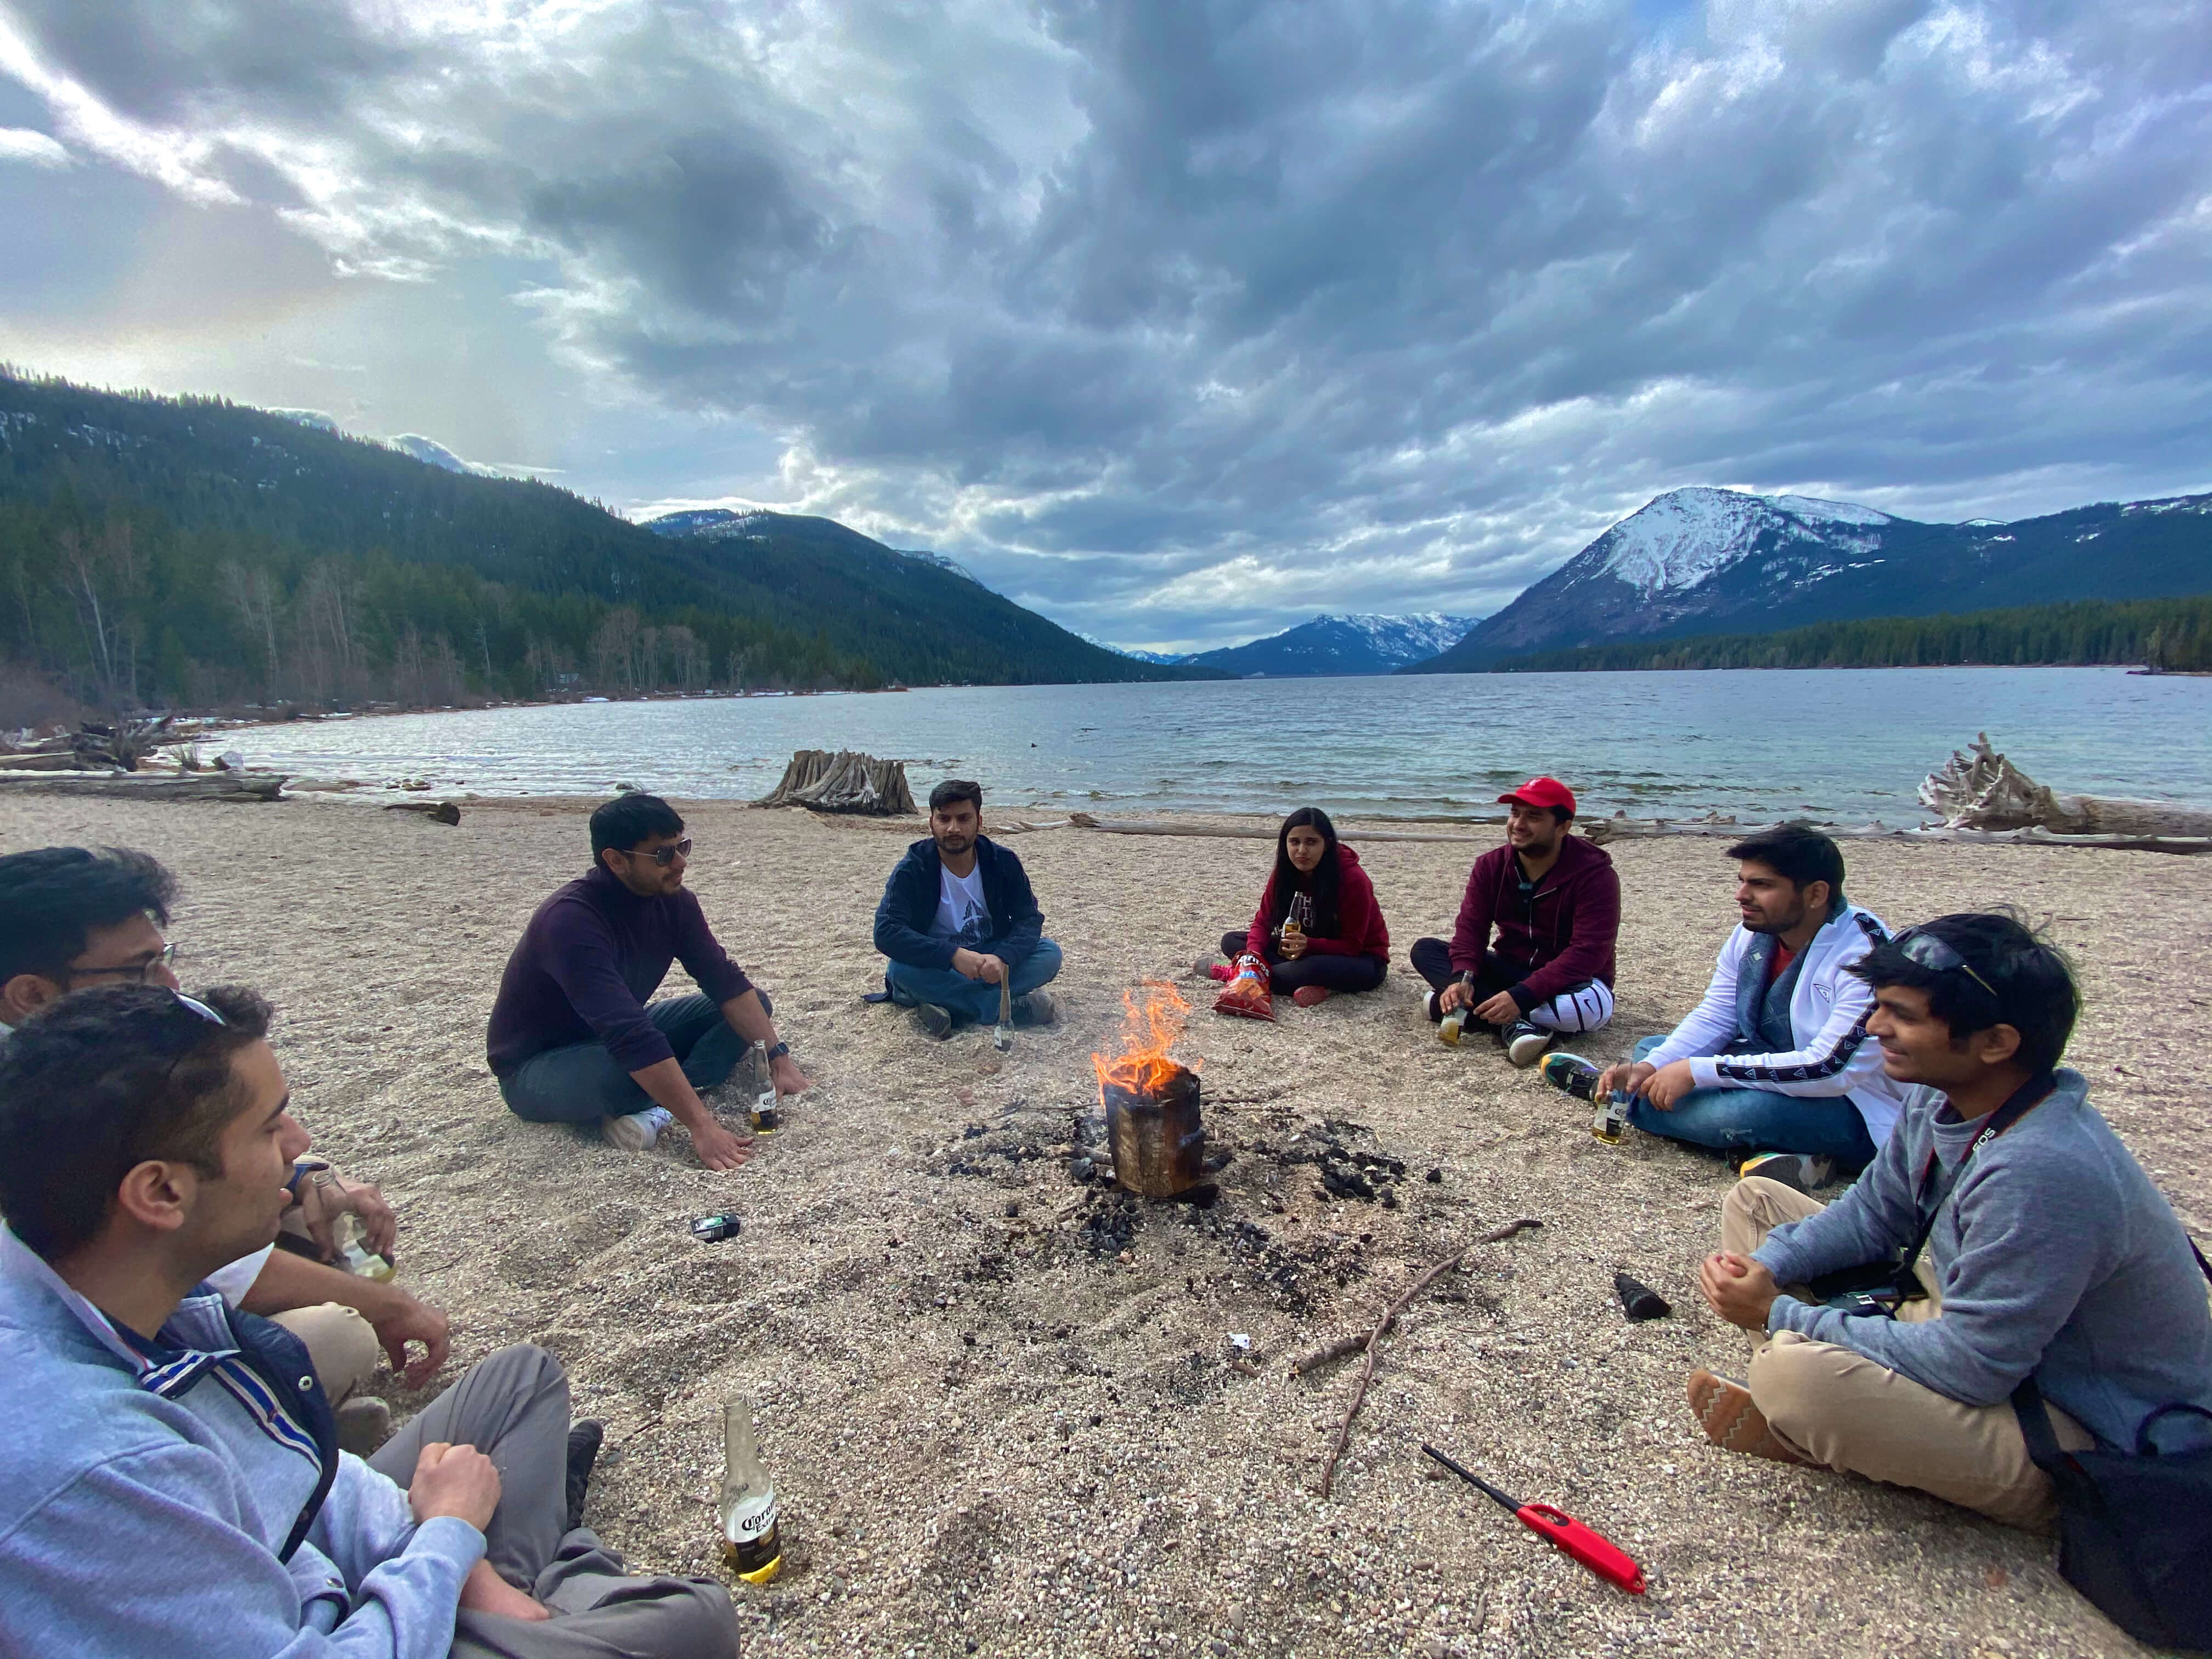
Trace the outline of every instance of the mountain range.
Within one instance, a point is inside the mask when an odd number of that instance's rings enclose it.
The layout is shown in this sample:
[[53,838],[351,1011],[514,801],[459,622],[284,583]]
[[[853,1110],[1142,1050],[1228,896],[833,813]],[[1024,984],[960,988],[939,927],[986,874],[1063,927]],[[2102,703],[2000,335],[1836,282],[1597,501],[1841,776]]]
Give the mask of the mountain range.
[[1847,503],[1706,488],[1668,491],[1615,526],[1443,653],[1398,672],[1478,672],[1530,653],[1608,643],[1720,633],[1772,631],[1819,623],[1970,612],[2028,603],[2174,597],[2212,592],[2212,495],[2094,505],[2014,522],[1923,523]]
[[1299,677],[1386,674],[1433,657],[1456,643],[1479,620],[1432,612],[1399,616],[1369,614],[1322,614],[1283,632],[1237,646],[1175,656],[1134,652],[1126,653],[1147,661],[1200,665],[1243,677]]

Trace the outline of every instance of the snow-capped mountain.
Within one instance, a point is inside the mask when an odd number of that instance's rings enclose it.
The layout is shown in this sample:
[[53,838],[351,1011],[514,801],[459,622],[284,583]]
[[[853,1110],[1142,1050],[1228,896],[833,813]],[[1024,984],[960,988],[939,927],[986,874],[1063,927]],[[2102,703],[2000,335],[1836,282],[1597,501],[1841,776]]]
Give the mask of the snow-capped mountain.
[[1285,632],[1238,646],[1196,653],[1182,659],[1247,676],[1263,674],[1274,677],[1382,674],[1431,657],[1453,646],[1478,620],[1431,612],[1405,616],[1364,614],[1323,614]]
[[1612,527],[1444,653],[1407,672],[1476,672],[1512,657],[1613,641],[1776,630],[1822,622],[1955,612],[2067,599],[2136,598],[2200,592],[2212,587],[2212,546],[2198,497],[2125,504],[2104,503],[2010,524],[1981,518],[1959,524],[1922,523],[1848,503],[1707,488],[1671,490]]
[[403,434],[383,441],[387,446],[427,465],[459,474],[489,477],[505,476],[497,469],[468,462],[436,440],[420,434]]
[[[766,508],[705,508],[674,511],[644,521],[644,526],[664,537],[687,537],[715,541],[738,539],[765,540],[794,520],[789,516]],[[900,556],[930,565],[983,586],[972,572],[949,556],[926,550],[893,549]]]

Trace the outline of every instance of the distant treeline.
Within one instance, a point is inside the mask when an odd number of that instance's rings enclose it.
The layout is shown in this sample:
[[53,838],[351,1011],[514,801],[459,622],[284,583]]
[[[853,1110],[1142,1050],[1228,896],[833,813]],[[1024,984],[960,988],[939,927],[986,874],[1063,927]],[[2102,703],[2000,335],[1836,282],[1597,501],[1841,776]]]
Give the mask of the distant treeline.
[[2212,671],[2212,599],[2073,602],[1948,616],[1881,618],[1823,623],[1769,634],[1705,635],[1669,641],[1624,642],[1524,655],[1497,665],[1499,672],[1772,668],[1853,668],[1947,665],[2139,665],[2170,671]]

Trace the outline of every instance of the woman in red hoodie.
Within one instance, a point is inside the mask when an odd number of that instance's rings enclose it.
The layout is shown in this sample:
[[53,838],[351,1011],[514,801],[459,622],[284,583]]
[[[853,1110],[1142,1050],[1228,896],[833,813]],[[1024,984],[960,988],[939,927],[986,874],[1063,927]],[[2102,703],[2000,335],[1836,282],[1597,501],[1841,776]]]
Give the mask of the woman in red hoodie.
[[[1340,842],[1329,817],[1317,807],[1292,811],[1280,826],[1274,867],[1248,930],[1224,933],[1220,951],[1232,958],[1245,951],[1262,956],[1271,965],[1273,991],[1290,993],[1299,1006],[1313,1006],[1335,992],[1367,992],[1382,985],[1387,970],[1389,938],[1370,880],[1353,850]],[[1300,926],[1285,927],[1299,900]]]

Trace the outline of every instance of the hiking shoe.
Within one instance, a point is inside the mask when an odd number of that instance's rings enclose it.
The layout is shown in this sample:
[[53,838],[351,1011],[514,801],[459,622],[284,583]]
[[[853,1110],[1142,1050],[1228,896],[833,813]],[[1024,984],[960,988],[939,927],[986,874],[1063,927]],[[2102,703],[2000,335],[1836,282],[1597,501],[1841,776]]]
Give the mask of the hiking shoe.
[[1056,1007],[1049,994],[1041,989],[1012,999],[1012,1012],[1013,1024],[1024,1027],[1053,1025],[1056,1019]]
[[1736,1168],[1739,1177],[1757,1176],[1772,1180],[1807,1195],[1833,1178],[1833,1161],[1826,1157],[1787,1153],[1756,1152],[1746,1158]]
[[1687,1380],[1687,1401],[1703,1431],[1715,1445],[1731,1451],[1784,1463],[1803,1465],[1812,1462],[1779,1437],[1753,1401],[1748,1389],[1699,1368]]
[[1552,1033],[1525,1019],[1518,1019],[1502,1028],[1500,1040],[1510,1060],[1516,1066],[1524,1068],[1535,1065],[1552,1041]]
[[627,1152],[641,1152],[652,1147],[660,1132],[673,1123],[672,1113],[658,1106],[633,1114],[609,1116],[602,1121],[602,1138],[611,1146]]
[[948,1036],[953,1026],[953,1018],[950,1011],[942,1006],[927,1002],[915,1004],[914,1012],[915,1023],[931,1037],[939,1039]]
[[1595,1085],[1603,1069],[1583,1057],[1564,1051],[1557,1051],[1543,1056],[1539,1070],[1542,1079],[1572,1097],[1587,1101],[1594,1101]]
[[1201,979],[1208,979],[1215,976],[1216,957],[1208,954],[1195,960],[1190,971],[1193,977]]
[[604,1437],[604,1425],[597,1419],[583,1419],[571,1425],[567,1440],[565,1492],[566,1499],[566,1531],[573,1531],[580,1527],[588,1485]]
[[340,1450],[366,1460],[390,1434],[392,1422],[391,1409],[385,1401],[369,1395],[348,1399],[335,1408],[337,1441]]
[[1332,994],[1330,988],[1316,985],[1300,987],[1292,993],[1292,1000],[1298,1006],[1311,1007],[1326,1001]]
[[1425,1016],[1430,1023],[1436,1024],[1441,1021],[1442,1014],[1439,1006],[1440,993],[1433,989],[1430,989],[1422,994],[1421,1002]]

